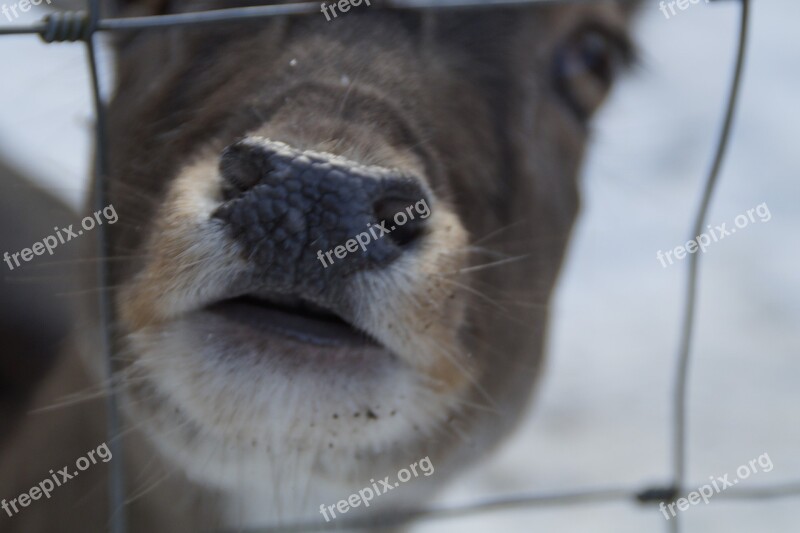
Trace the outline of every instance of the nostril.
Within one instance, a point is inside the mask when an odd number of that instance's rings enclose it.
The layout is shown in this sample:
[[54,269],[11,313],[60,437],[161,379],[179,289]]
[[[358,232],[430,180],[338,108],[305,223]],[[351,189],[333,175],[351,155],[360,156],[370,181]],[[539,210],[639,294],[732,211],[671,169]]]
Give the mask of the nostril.
[[251,189],[271,171],[272,167],[262,147],[250,145],[245,141],[240,141],[229,146],[224,150],[220,158],[219,171],[224,180],[223,189],[227,196],[236,195]]
[[394,198],[377,200],[374,207],[378,224],[390,232],[386,235],[396,244],[401,247],[406,247],[424,235],[426,228],[426,219],[430,212],[420,211],[415,207],[422,202],[427,209],[427,202],[423,199],[416,202],[410,199]]

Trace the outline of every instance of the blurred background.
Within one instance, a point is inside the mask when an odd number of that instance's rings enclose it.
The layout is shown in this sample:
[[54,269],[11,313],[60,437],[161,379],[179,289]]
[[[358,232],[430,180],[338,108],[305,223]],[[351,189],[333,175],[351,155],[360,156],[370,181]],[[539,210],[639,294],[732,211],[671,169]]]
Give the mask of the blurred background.
[[[641,487],[668,482],[670,473],[672,396],[680,318],[688,259],[663,269],[655,253],[686,243],[719,130],[736,46],[739,8],[737,2],[697,3],[667,20],[654,0],[645,0],[636,29],[642,61],[619,86],[597,121],[583,176],[584,205],[554,302],[546,372],[527,418],[513,438],[493,457],[455,481],[441,499],[442,504],[466,503],[503,495],[548,493],[607,486]],[[800,184],[800,105],[796,102],[800,91],[800,4],[792,0],[755,0],[744,84],[728,158],[709,215],[709,224],[733,223],[734,217],[766,202],[773,217],[710,246],[701,259],[699,303],[690,382],[689,487],[697,487],[768,452],[775,469],[751,476],[741,488],[800,481],[800,335]],[[0,156],[78,210],[86,189],[91,150],[92,112],[82,45],[44,45],[34,36],[0,38],[4,80],[0,84]],[[655,506],[644,508],[625,503],[514,510],[417,525],[417,532],[549,531],[634,533],[667,531],[667,522]],[[685,532],[800,531],[799,499],[744,501],[717,498],[681,513]],[[104,87],[110,87],[109,63],[103,62]],[[35,20],[41,13],[28,13],[20,22]]]

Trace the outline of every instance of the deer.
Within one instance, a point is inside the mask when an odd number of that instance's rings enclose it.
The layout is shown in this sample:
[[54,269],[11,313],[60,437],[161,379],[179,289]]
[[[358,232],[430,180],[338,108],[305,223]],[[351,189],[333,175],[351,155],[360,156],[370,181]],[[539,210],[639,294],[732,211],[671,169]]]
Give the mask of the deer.
[[[426,505],[460,472],[491,454],[523,419],[540,376],[546,349],[549,304],[579,208],[579,175],[593,117],[634,54],[629,32],[636,5],[620,0],[459,10],[403,10],[363,4],[330,21],[320,13],[190,27],[128,31],[114,36],[115,88],[107,110],[108,155],[107,196],[119,218],[107,231],[107,285],[97,278],[98,240],[84,237],[75,322],[69,341],[26,405],[26,414],[0,448],[0,498],[14,499],[19,512],[0,512],[0,531],[103,531],[122,512],[129,531],[221,531],[360,520],[351,530],[371,531],[387,516]],[[120,0],[105,5],[113,16],[153,15],[238,6],[248,3]],[[113,379],[109,379],[99,340],[103,323],[96,307],[97,290],[107,290],[112,306],[110,327]],[[112,509],[107,496],[109,467],[120,461],[125,485],[124,505]],[[73,468],[110,439],[119,439],[123,455]],[[386,479],[385,492],[344,513],[338,504]],[[34,502],[31,490],[63,468],[71,477]],[[113,391],[119,405],[121,431],[108,436],[106,397]],[[402,468],[430,464],[432,473],[393,484]],[[424,205],[428,214],[398,223],[416,205]],[[319,250],[335,252],[329,265],[320,265]]]

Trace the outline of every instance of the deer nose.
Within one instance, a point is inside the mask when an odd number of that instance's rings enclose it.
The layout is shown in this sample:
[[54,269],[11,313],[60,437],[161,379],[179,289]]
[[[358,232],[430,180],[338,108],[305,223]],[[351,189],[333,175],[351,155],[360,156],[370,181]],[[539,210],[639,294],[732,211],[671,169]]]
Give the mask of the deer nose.
[[242,254],[272,290],[294,292],[311,296],[325,291],[331,283],[358,271],[383,268],[413,248],[426,232],[429,194],[419,178],[396,169],[363,165],[332,154],[299,150],[282,143],[260,138],[248,138],[231,145],[223,151],[219,165],[224,203],[212,215],[227,225],[232,236],[242,246]]

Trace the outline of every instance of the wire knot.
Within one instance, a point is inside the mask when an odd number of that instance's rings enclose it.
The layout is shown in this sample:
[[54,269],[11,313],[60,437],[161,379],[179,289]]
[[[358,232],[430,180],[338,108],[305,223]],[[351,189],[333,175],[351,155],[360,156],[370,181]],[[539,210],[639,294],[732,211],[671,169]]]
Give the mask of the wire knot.
[[47,43],[60,42],[74,42],[80,40],[88,41],[95,29],[93,22],[88,12],[82,11],[75,12],[65,12],[49,14],[44,19],[44,27],[40,33],[40,37]]
[[651,487],[643,490],[636,494],[636,498],[638,502],[643,504],[652,503],[657,503],[667,501],[674,501],[678,496],[680,492],[678,487],[674,486],[668,487]]

